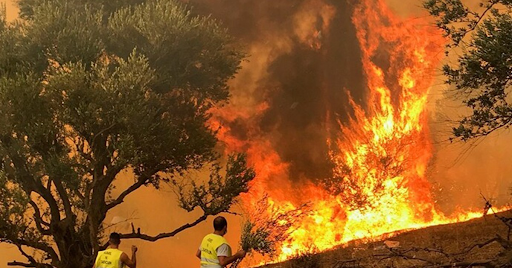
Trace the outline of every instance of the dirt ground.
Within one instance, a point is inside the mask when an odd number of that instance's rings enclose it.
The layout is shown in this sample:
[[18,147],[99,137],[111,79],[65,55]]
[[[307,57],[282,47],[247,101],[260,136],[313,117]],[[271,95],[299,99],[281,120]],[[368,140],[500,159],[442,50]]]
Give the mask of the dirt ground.
[[[501,221],[491,214],[483,218],[471,220],[467,222],[437,226],[402,233],[382,241],[368,243],[354,242],[349,245],[318,254],[305,254],[285,263],[263,266],[269,268],[328,268],[351,267],[485,267],[478,264],[482,261],[496,259],[502,248],[499,243],[495,242],[479,248],[477,244],[483,243],[492,239],[499,235],[507,240],[508,227]],[[512,210],[497,215],[505,217],[512,217]],[[386,242],[390,247],[386,246]],[[456,262],[457,266],[453,266]]]

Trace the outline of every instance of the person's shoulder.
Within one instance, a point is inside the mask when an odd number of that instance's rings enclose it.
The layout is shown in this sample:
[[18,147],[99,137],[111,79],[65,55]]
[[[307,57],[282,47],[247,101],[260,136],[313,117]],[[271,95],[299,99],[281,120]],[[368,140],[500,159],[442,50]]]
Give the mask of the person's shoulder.
[[207,240],[208,239],[212,240],[216,238],[217,236],[217,235],[213,233],[210,233],[206,234],[203,238],[203,240]]
[[130,260],[129,259],[128,255],[124,252],[121,251],[121,255],[120,253],[119,258],[123,263],[125,263]]
[[107,249],[103,250],[105,251],[99,251],[102,252],[107,253],[108,251],[108,254],[116,254],[120,255],[125,254],[122,250],[113,248],[109,248]]
[[218,247],[220,248],[221,247],[226,248],[231,250],[231,247],[229,243],[225,242],[223,243]]
[[223,243],[216,249],[217,255],[217,256],[221,256],[228,257],[232,255],[231,248],[229,244],[225,243]]
[[224,244],[228,244],[229,246],[229,244],[227,240],[224,236],[220,236],[220,238],[219,238],[222,242]]

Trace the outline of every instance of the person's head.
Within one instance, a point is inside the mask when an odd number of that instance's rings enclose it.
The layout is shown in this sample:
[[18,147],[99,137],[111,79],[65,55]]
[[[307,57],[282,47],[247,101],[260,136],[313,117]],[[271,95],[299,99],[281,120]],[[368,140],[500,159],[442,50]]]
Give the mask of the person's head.
[[110,234],[109,239],[109,244],[113,246],[118,246],[121,242],[121,238],[119,233],[114,232]]
[[227,222],[225,218],[221,216],[219,216],[214,219],[213,224],[215,232],[223,236],[224,235],[227,233]]

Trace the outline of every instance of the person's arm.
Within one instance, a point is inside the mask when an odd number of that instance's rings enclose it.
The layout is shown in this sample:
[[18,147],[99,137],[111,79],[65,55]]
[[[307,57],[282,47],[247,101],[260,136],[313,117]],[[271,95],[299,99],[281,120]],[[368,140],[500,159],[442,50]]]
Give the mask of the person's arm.
[[136,268],[136,262],[137,264],[136,256],[137,248],[136,246],[132,246],[132,259],[128,258],[127,254],[123,253],[122,253],[121,257],[121,261],[127,266],[131,268]]
[[196,257],[199,259],[201,259],[201,251],[199,248],[196,253]]
[[229,257],[225,256],[218,256],[220,266],[224,267],[225,266],[232,263],[237,260],[245,257],[246,253],[246,252],[242,250]]

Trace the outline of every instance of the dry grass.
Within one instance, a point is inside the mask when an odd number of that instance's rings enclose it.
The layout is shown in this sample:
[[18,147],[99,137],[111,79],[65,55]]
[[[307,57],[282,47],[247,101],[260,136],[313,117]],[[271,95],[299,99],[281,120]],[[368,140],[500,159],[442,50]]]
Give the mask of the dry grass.
[[[387,240],[399,241],[399,247],[391,249],[385,246],[382,241],[367,243],[355,241],[348,245],[312,256],[300,256],[294,260],[278,264],[264,266],[268,268],[303,268],[307,267],[316,268],[351,267],[438,267],[442,264],[457,262],[478,262],[484,260],[495,259],[503,248],[497,243],[493,243],[480,248],[474,246],[479,243],[483,243],[499,235],[506,238],[508,229],[502,222],[492,215],[487,215],[486,217],[462,223],[437,226],[401,233]],[[505,217],[512,217],[511,211],[499,214]],[[302,259],[302,266],[299,265]],[[471,267],[477,266],[467,265]],[[467,252],[472,247],[474,248]]]

